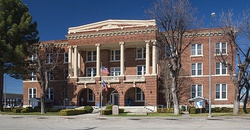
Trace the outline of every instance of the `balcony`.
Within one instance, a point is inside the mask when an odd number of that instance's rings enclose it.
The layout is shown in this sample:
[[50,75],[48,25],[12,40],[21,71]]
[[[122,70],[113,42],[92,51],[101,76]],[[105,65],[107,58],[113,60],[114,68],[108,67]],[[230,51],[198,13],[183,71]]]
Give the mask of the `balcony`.
[[126,75],[126,77],[124,81],[125,82],[145,82],[145,78],[144,75]]
[[78,83],[85,83],[83,84],[91,83],[95,83],[95,77],[78,77]]

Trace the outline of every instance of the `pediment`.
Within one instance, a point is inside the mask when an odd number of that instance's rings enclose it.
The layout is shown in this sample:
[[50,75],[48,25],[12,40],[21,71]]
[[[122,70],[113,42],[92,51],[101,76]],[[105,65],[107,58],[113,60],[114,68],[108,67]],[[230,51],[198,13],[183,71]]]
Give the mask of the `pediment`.
[[106,21],[102,21],[93,23],[80,26],[72,27],[71,26],[68,30],[68,34],[83,32],[96,31],[102,30],[117,29],[121,29],[133,27],[141,27],[156,26],[155,20],[104,20]]

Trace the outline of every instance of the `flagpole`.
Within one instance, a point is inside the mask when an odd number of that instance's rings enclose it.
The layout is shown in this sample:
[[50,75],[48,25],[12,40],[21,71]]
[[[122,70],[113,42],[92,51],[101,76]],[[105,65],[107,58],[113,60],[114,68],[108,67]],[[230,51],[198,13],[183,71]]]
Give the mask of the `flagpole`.
[[[100,103],[101,107],[101,116],[102,114],[102,99],[103,101],[102,92],[102,75],[101,68],[98,70],[100,70],[100,75],[101,85],[100,83],[101,91],[101,99]],[[101,63],[101,67],[102,67],[102,61]]]

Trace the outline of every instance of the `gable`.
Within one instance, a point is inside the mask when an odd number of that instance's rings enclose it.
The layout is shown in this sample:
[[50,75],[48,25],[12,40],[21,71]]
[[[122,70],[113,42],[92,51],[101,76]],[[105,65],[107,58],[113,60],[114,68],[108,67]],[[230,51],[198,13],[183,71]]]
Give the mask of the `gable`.
[[74,27],[70,27],[68,30],[68,34],[83,32],[96,31],[103,30],[116,29],[120,29],[136,27],[141,27],[156,26],[155,20],[104,20],[106,21],[102,21],[93,23],[80,26]]

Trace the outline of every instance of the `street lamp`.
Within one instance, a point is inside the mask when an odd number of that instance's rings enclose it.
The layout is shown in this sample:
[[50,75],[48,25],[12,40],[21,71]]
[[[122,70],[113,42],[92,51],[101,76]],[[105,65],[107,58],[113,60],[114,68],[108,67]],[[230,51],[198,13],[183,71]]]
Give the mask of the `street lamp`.
[[209,112],[208,117],[211,118],[212,117],[211,112],[211,106],[212,100],[211,102],[212,94],[212,87],[211,84],[212,86],[211,80],[212,82],[211,73],[212,73],[211,70],[212,69],[211,66],[211,29],[212,25],[211,27],[212,23],[212,19],[216,16],[215,15],[214,11],[213,13],[211,13],[210,27],[209,38]]

